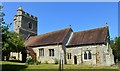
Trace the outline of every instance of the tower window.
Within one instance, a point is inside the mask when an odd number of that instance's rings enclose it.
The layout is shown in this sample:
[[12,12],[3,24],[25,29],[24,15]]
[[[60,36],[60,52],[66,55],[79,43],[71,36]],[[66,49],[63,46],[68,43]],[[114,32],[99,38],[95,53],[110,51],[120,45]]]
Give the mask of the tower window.
[[30,22],[29,21],[28,26],[31,30],[32,28],[32,23]]

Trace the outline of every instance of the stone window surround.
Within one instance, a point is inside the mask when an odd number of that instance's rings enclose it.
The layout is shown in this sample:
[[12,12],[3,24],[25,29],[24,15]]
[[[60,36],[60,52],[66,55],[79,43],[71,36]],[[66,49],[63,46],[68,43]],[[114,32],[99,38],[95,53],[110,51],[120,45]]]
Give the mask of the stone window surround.
[[44,56],[44,48],[40,48],[39,51],[39,56]]
[[68,55],[68,59],[71,59],[71,53],[67,53]]
[[54,56],[54,49],[49,49],[49,56]]
[[[84,58],[84,54],[83,53],[83,59],[84,61],[88,61],[92,59],[92,51],[90,50],[85,50],[84,53],[85,53],[86,51],[87,55],[87,59]],[[88,55],[89,51],[91,54],[91,59],[89,59],[89,53]]]

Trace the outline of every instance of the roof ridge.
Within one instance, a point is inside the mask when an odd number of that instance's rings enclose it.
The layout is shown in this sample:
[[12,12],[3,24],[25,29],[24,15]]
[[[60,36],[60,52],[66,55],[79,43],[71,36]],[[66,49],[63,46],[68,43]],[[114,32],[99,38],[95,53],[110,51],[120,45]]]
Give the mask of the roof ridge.
[[86,30],[75,32],[74,33],[86,32],[89,31],[96,30],[104,28],[106,28],[106,25],[105,27],[101,27],[92,29]]
[[67,28],[59,30],[51,32],[50,32],[36,36],[30,38],[32,39],[29,39],[29,41],[26,41],[29,43],[25,46],[37,46],[51,44],[56,44],[58,42],[59,43],[63,43],[63,41],[67,35],[68,33],[71,29],[72,28]]
[[63,28],[65,29],[61,29],[49,32],[38,35],[39,36],[52,33],[54,32],[63,31],[61,30],[72,29],[70,28]]

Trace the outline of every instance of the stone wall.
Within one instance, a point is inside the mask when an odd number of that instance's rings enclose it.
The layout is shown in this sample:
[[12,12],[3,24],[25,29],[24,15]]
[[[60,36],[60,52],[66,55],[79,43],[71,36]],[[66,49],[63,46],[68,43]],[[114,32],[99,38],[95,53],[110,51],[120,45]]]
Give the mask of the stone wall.
[[[35,33],[37,33],[37,21],[28,17],[27,17],[23,15],[22,18],[21,23],[22,21],[21,28],[25,29],[29,31],[31,31]],[[31,22],[32,26],[32,28],[29,28],[29,24],[27,23]]]
[[[67,53],[71,53],[71,59],[68,59],[68,55],[66,56],[67,60],[67,64],[74,64],[74,56],[77,56],[77,64],[82,64],[80,63],[85,64],[96,64],[96,47],[94,46],[79,46],[77,47],[71,47],[67,48],[67,52],[66,50]],[[85,60],[84,57],[84,51],[86,51],[87,50],[91,50],[92,54],[92,59],[88,60]]]
[[[51,63],[55,63],[55,59],[59,60],[60,58],[60,54],[62,50],[63,52],[62,45],[48,45],[50,46],[46,46],[34,47],[33,49],[36,54],[36,57],[37,61],[41,61],[41,63],[45,63],[46,62]],[[44,50],[44,56],[39,56],[39,49],[40,49],[43,48]],[[54,49],[54,56],[49,56],[49,49]]]
[[[107,46],[103,44],[104,45],[94,45],[82,46],[70,47],[66,49],[66,53],[71,53],[71,59],[68,59],[68,55],[66,55],[67,60],[67,64],[75,64],[74,61],[74,56],[77,56],[77,64],[90,65],[100,65],[98,66],[106,65],[110,65],[114,64],[114,60],[113,62],[114,58],[113,60],[113,55],[111,51],[109,52],[107,50]],[[92,54],[92,59],[84,59],[84,53],[86,50],[90,50]],[[109,49],[111,50],[111,48]]]
[[19,52],[10,52],[10,58],[8,59],[13,60],[18,60],[22,61],[22,56],[21,52],[17,53]]

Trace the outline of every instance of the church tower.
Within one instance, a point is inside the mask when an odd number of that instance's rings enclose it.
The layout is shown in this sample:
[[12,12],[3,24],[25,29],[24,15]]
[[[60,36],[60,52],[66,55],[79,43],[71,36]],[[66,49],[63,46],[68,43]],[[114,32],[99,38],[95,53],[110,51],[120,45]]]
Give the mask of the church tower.
[[17,11],[17,13],[14,17],[14,32],[18,33],[22,35],[24,39],[27,39],[31,36],[36,36],[37,34],[37,17],[29,14],[30,13],[23,12],[25,11],[21,8],[23,7],[19,7]]

